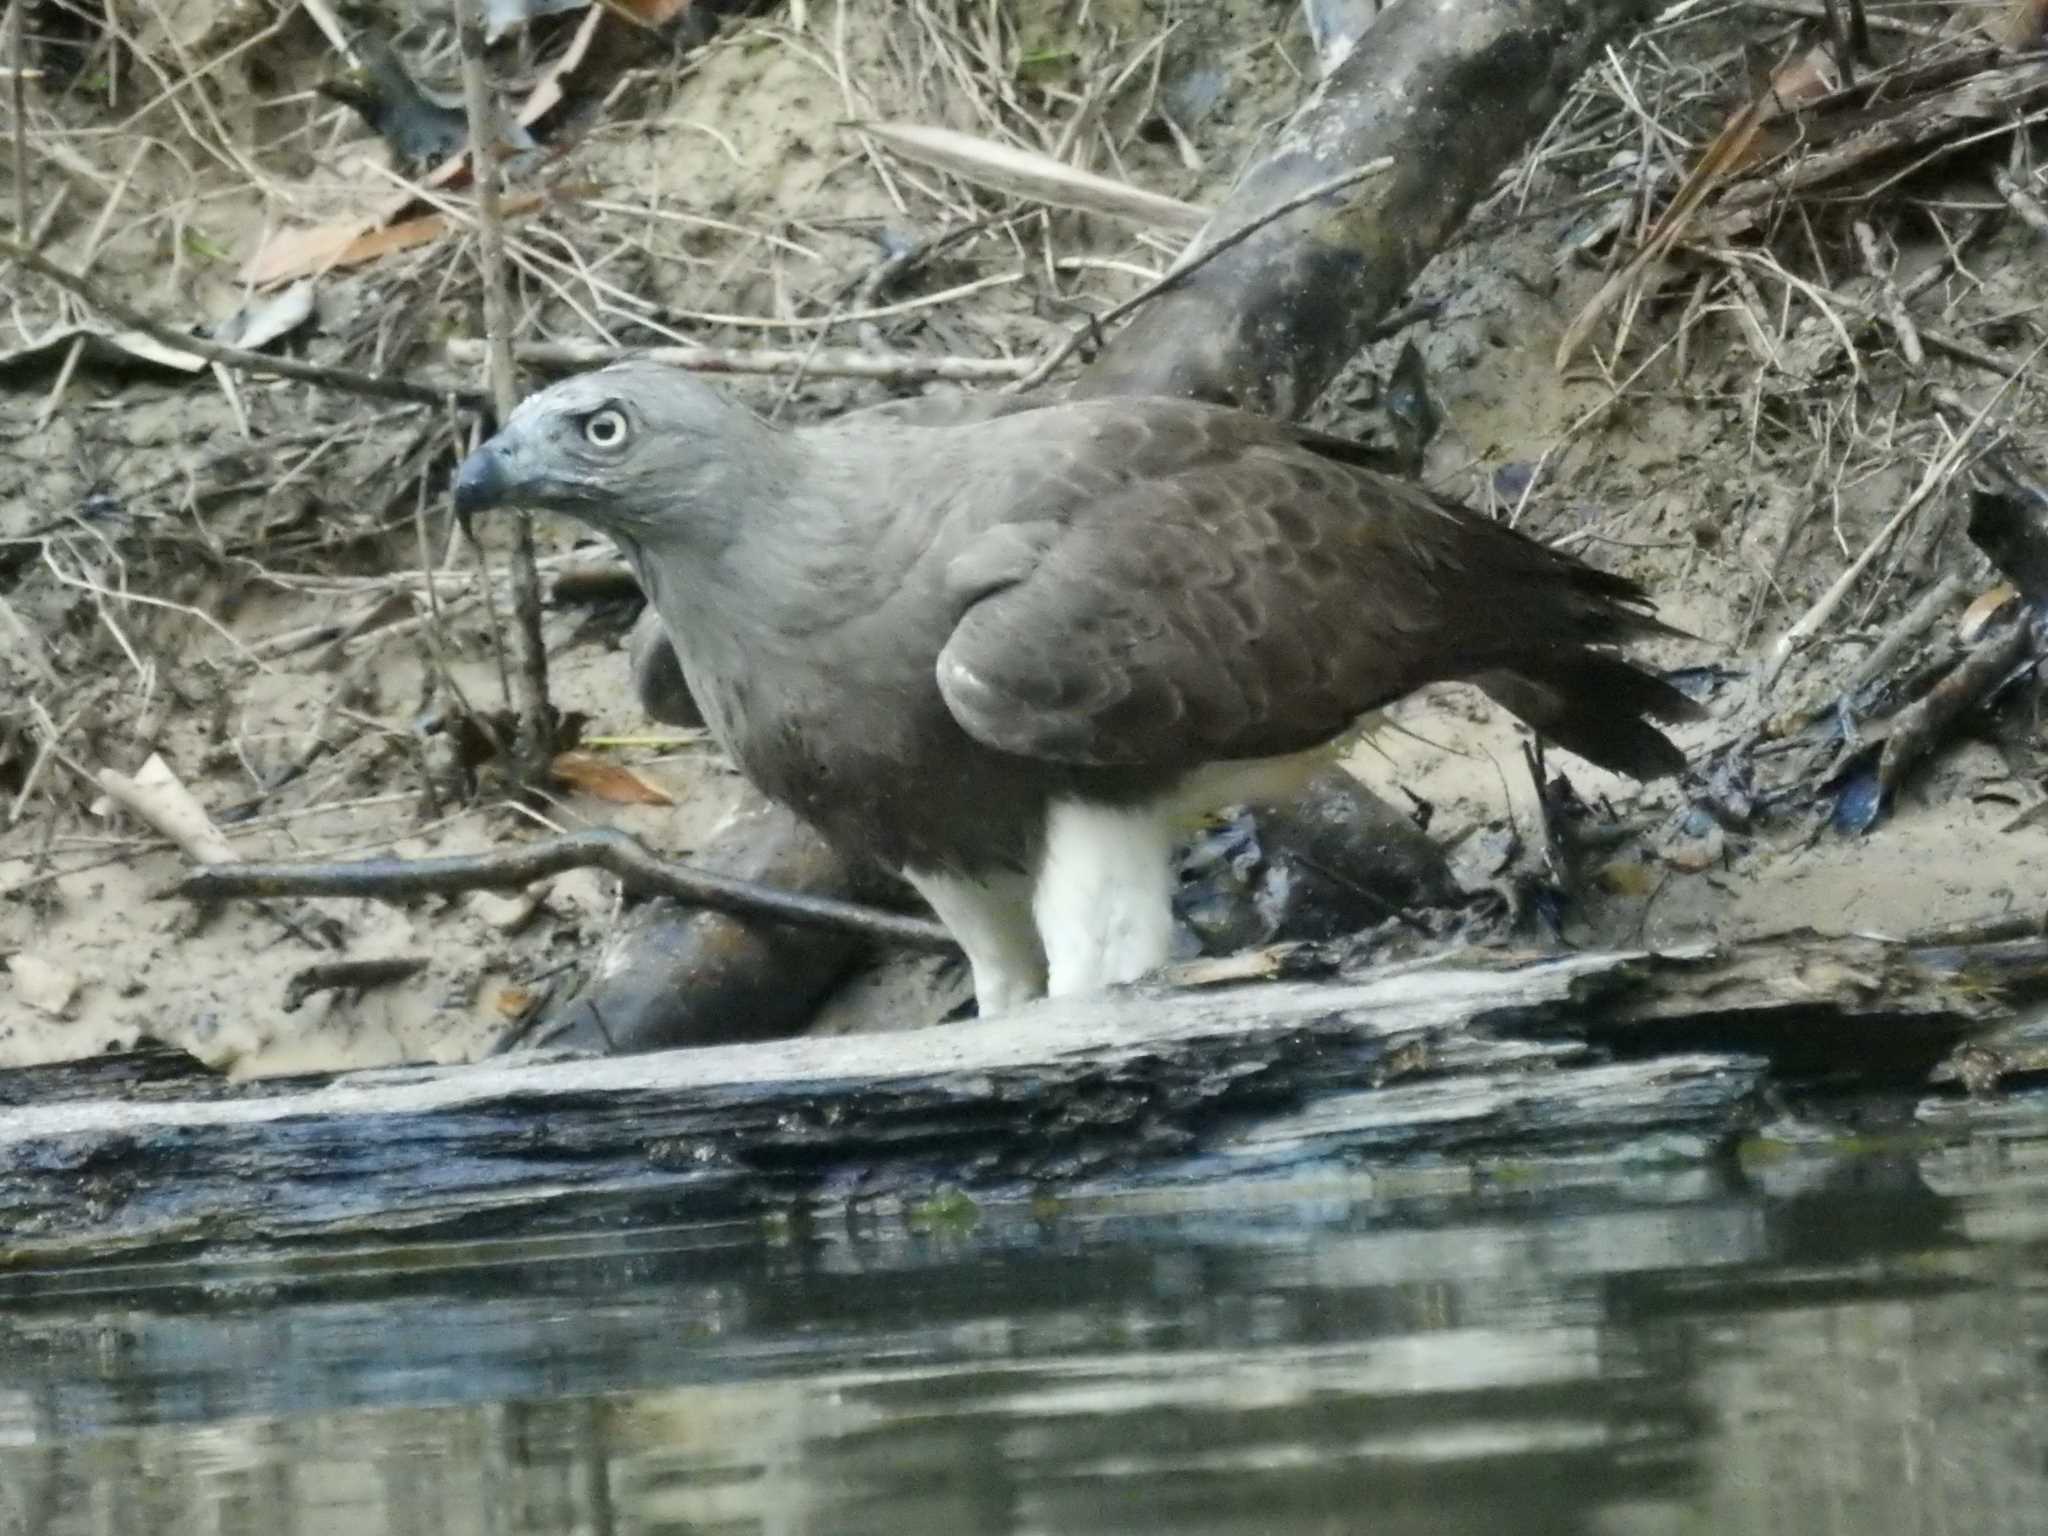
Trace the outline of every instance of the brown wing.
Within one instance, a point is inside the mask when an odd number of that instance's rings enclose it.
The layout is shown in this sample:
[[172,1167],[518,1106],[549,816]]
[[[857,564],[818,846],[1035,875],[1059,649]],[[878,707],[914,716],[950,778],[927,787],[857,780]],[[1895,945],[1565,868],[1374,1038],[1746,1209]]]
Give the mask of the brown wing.
[[995,529],[953,563],[955,587],[973,597],[938,660],[938,682],[952,714],[976,738],[1007,752],[1080,764],[1174,766],[1302,751],[1342,733],[1360,715],[1433,681],[1496,674],[1504,704],[1540,715],[1562,743],[1628,772],[1669,772],[1683,759],[1640,715],[1682,719],[1693,707],[1667,685],[1591,648],[1659,630],[1639,589],[1411,485],[1306,447],[1284,428],[1243,414],[1178,402],[1097,402],[1093,421],[1046,412],[1040,444],[1043,483],[1062,488],[1063,504],[1038,493],[1030,521]]

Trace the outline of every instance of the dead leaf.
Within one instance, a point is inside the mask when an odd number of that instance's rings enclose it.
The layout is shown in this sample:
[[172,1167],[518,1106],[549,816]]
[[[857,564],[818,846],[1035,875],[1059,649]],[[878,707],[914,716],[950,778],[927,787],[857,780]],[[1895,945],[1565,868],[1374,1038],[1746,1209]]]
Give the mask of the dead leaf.
[[558,754],[549,765],[554,777],[611,803],[671,805],[675,802],[668,792],[623,764],[591,753],[572,751]]
[[394,199],[356,219],[311,227],[281,230],[269,236],[244,265],[239,275],[244,283],[260,286],[331,270],[351,243],[394,218],[413,200],[408,196],[402,201]]
[[1999,583],[1981,594],[1968,606],[1958,622],[1958,637],[1964,644],[1974,646],[1984,635],[2020,598],[2018,591],[2008,583]]
[[[30,344],[0,353],[0,374],[47,364],[59,364],[72,346],[82,343],[87,348],[81,360],[89,364],[141,364],[193,375],[207,366],[207,359],[159,341],[145,332],[99,329],[85,324],[58,328]],[[301,284],[271,300],[250,306],[206,330],[205,334],[224,344],[255,351],[302,324],[312,314],[312,285]]]
[[85,360],[106,363],[139,363],[193,374],[205,366],[204,358],[167,346],[142,332],[104,331],[85,326],[67,326],[51,332],[33,343],[0,353],[0,374],[46,364],[60,363],[73,344],[82,342],[87,350]]
[[254,352],[294,331],[312,316],[314,307],[314,286],[310,280],[301,280],[267,300],[247,305],[226,320],[209,329],[210,338],[224,345]]
[[490,1006],[503,1018],[516,1021],[526,1015],[534,1005],[536,1000],[535,992],[529,988],[509,984],[492,989],[489,998]]
[[[381,226],[374,220],[355,220],[308,229],[284,231],[268,240],[250,259],[241,273],[243,281],[262,287],[304,275],[357,266],[440,239],[454,227],[448,215],[435,213]],[[507,220],[533,213],[547,199],[532,193],[506,197],[501,203],[501,213]]]

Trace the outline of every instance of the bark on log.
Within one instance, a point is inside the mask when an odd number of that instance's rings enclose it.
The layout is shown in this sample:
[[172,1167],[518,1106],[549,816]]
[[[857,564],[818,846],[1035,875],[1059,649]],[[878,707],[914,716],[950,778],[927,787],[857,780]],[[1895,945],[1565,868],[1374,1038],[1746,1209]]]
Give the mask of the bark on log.
[[[873,1196],[914,1197],[957,1185],[985,1191],[1078,1186],[1225,1156],[1268,1115],[1301,1116],[1330,1092],[1359,1091],[1338,1120],[1291,1132],[1317,1160],[1350,1145],[1442,1152],[1512,1139],[1523,1155],[1555,1124],[1553,1147],[1612,1135],[1580,1114],[1571,1065],[1592,1060],[1583,1045],[1482,1041],[1466,1027],[1475,1017],[1558,1015],[1634,961],[1608,956],[1463,971],[1399,970],[1359,983],[1306,982],[1127,994],[906,1034],[799,1040],[587,1060],[507,1060],[465,1067],[361,1073],[310,1090],[278,1085],[203,1099],[29,1103],[0,1118],[0,1205],[9,1211],[0,1269],[92,1262],[197,1244],[474,1236],[589,1226],[597,1214],[692,1219]],[[1750,1058],[1688,1056],[1658,1060],[1638,1080],[1636,1125],[1710,1133],[1727,1127],[1754,1090],[1762,1064]],[[1286,1159],[1256,1136],[1239,1155],[1267,1168]],[[1442,1077],[1461,1070],[1471,1081],[1448,1091]]]
[[1656,7],[1645,0],[1402,0],[1386,9],[1282,131],[1274,149],[1243,175],[1198,242],[1223,235],[1353,165],[1389,155],[1394,169],[1277,220],[1141,309],[1076,386],[1076,394],[1186,394],[1289,418],[1306,410],[1486,191],[1547,124],[1581,70],[1650,17]]
[[[1754,1121],[1767,1068],[1763,1057],[1695,1047],[1731,1033],[1796,1042],[1804,1029],[1855,1025],[1861,1061],[1918,1058],[2010,1013],[2002,998],[2040,991],[2048,975],[2048,940],[1937,948],[1811,941],[1666,955],[1501,956],[1383,968],[1362,979],[1142,988],[918,1032],[673,1051],[627,1059],[523,1060],[354,1074],[326,1084],[163,1082],[157,1068],[130,1069],[109,1099],[102,1065],[0,1075],[1,1271],[89,1264],[198,1246],[464,1237],[581,1229],[629,1218],[691,1219],[946,1191],[1075,1193],[1373,1158],[1377,1167],[1412,1160],[1509,1158],[1522,1172],[1542,1157],[1616,1154],[1652,1134],[1662,1156],[1714,1157]],[[1593,1039],[1650,1052],[1620,1060]]]
[[[1126,393],[1187,394],[1292,418],[1308,408],[1499,175],[1545,126],[1586,64],[1652,13],[1646,0],[1403,0],[1386,10],[1288,123],[1274,149],[1243,175],[1210,224],[1211,236],[1224,235],[1351,166],[1386,154],[1394,169],[1278,220],[1144,307],[1072,387],[1075,395]],[[798,935],[737,945],[729,919],[680,911],[647,915],[608,952],[607,964],[574,1003],[584,1017],[633,1013],[636,1037],[654,1045],[702,1038],[706,1008],[676,992],[674,1025],[663,1025],[652,978],[714,973],[721,978],[715,1006],[750,1018],[787,1017],[778,998],[794,974],[806,980],[843,972],[852,954],[827,936]],[[792,821],[758,849],[725,836],[699,854],[708,861],[746,857],[771,868],[818,870],[821,891],[840,889],[853,873],[809,828]],[[637,635],[633,663],[644,701],[663,719],[690,712],[674,695],[681,669]]]

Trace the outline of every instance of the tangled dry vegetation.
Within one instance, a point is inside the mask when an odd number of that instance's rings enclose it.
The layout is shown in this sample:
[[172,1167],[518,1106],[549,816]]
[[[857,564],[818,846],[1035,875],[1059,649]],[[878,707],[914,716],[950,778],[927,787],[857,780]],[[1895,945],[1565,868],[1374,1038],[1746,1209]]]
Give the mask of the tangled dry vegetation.
[[[453,18],[258,0],[18,0],[5,111],[14,242],[41,255],[8,264],[0,436],[0,1058],[60,1059],[149,1035],[251,1070],[478,1055],[547,998],[618,915],[615,883],[587,870],[508,897],[477,893],[398,905],[294,897],[205,909],[149,900],[188,860],[476,852],[545,832],[614,824],[685,853],[736,803],[735,781],[692,731],[649,733],[616,649],[637,599],[607,548],[563,525],[538,529],[546,647],[568,736],[538,787],[508,771],[518,661],[502,532],[480,554],[451,528],[444,491],[485,395],[482,241],[501,232],[515,352],[528,380],[630,347],[675,346],[772,415],[809,416],[898,394],[1027,381],[1163,274],[1335,45],[1268,0],[738,5],[632,0],[527,17],[494,3],[487,65],[506,180],[495,223],[480,220],[461,98],[413,88],[460,74]],[[2034,13],[1924,3],[1869,11],[1866,35],[1836,46],[1804,5],[1682,3],[1580,81],[1553,124],[1418,286],[1419,340],[1447,421],[1423,473],[1438,486],[1641,577],[1705,643],[1671,653],[1713,708],[1686,788],[1631,807],[1589,773],[1540,797],[1501,774],[1505,729],[1457,699],[1403,713],[1414,732],[1359,768],[1428,800],[1476,884],[1530,870],[1573,887],[1575,937],[1665,938],[1788,926],[1904,928],[2042,910],[2029,551],[2043,512],[2040,277],[2048,225],[2031,156],[2048,91]],[[1323,408],[1340,428],[1377,400],[1396,342],[1365,356]]]

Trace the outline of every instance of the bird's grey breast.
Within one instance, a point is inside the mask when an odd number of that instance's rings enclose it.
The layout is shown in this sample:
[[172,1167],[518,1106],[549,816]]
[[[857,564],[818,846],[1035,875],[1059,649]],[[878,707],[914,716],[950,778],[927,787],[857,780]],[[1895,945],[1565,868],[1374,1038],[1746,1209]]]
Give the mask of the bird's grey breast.
[[985,524],[989,503],[959,504],[930,489],[946,478],[875,462],[846,477],[843,458],[826,465],[788,503],[754,510],[743,536],[713,564],[623,543],[675,643],[686,679],[710,730],[750,782],[820,826],[832,839],[896,866],[930,860],[932,848],[989,841],[1013,862],[1021,833],[987,827],[988,757],[955,723],[938,689],[935,662],[972,593],[957,587],[955,565]]

